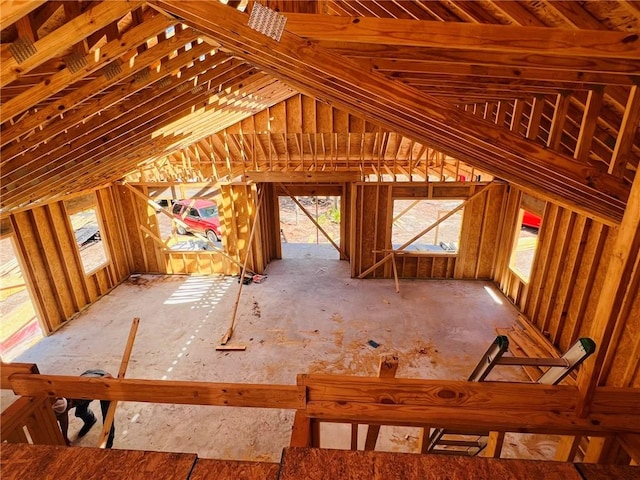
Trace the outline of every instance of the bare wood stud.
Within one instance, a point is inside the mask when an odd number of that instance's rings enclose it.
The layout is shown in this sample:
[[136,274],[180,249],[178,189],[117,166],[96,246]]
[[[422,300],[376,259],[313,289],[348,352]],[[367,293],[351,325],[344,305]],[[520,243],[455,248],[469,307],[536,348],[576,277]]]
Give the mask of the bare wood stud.
[[[139,317],[135,317],[132,322],[127,342],[125,348],[117,378],[121,379],[125,377],[126,372],[131,354],[140,319]],[[113,400],[109,405],[108,411],[103,423],[103,427],[99,437],[98,446],[100,448],[105,448],[110,430],[113,423],[118,402]]]

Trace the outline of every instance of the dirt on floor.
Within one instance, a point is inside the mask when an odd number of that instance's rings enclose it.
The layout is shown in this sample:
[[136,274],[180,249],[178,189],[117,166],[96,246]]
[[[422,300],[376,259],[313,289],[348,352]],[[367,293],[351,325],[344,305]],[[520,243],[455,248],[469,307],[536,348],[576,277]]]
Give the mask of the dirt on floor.
[[[229,325],[238,284],[235,278],[216,276],[134,276],[80,314],[76,319],[20,356],[17,361],[37,363],[42,373],[76,375],[92,367],[116,373],[133,317],[141,318],[126,378],[295,385],[297,373],[318,373],[375,376],[381,355],[393,353],[399,357],[398,377],[465,379],[495,337],[495,327],[511,327],[518,313],[506,300],[499,305],[485,289],[496,289],[486,282],[400,280],[400,295],[395,292],[393,280],[361,280],[349,278],[349,263],[336,260],[305,258],[271,262],[264,282],[243,287],[232,343],[246,346],[245,352],[220,352],[215,349]],[[220,407],[122,402],[117,409],[115,448],[197,453],[204,458],[277,461],[289,441],[294,412],[289,410]],[[378,450],[416,452],[419,429],[382,427]],[[505,456],[548,458],[552,455],[542,442],[505,441]],[[347,425],[322,424],[322,447],[349,448],[351,431]],[[74,445],[95,446],[99,432],[96,426],[84,439],[76,436],[82,422],[72,417],[70,437]],[[492,379],[526,381],[526,376],[518,369],[507,367],[492,374]],[[361,426],[360,443],[364,442],[365,426]],[[544,442],[557,442],[554,437],[546,437]],[[93,410],[99,412],[98,402],[93,402]]]

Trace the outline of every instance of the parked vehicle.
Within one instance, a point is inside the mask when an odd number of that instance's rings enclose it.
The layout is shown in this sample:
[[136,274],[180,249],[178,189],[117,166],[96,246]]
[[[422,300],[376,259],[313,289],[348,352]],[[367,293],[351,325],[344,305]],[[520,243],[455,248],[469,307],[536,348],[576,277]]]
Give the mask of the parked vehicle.
[[221,237],[219,228],[220,228],[217,205],[213,202],[208,200],[199,200],[188,199],[178,201],[173,205],[172,212],[175,218],[182,220],[187,225],[177,224],[177,232],[180,234],[185,234],[189,231],[204,234],[211,242],[220,241]]
[[523,216],[522,225],[528,227],[532,228],[539,229],[539,228],[541,224],[541,217],[530,212],[525,210]]

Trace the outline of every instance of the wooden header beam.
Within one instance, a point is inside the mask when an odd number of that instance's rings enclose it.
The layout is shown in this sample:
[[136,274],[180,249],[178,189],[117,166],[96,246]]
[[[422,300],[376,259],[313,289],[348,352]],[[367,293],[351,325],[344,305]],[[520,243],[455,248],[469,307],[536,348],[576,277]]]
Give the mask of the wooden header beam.
[[287,172],[265,171],[247,171],[244,176],[246,181],[252,181],[258,183],[262,182],[281,183],[329,183],[336,182],[340,183],[347,182],[358,182],[362,180],[360,172],[318,172],[314,171],[306,172]]
[[348,112],[366,117],[384,127],[439,150],[487,172],[525,188],[533,189],[558,204],[609,224],[618,224],[621,220],[629,190],[623,181],[586,164],[550,151],[531,141],[465,113],[443,101],[375,72],[365,70],[356,62],[322,49],[285,30],[279,42],[249,28],[247,15],[220,3],[168,0],[157,0],[152,3],[219,42],[228,50],[304,93],[336,104]]
[[344,42],[361,42],[370,44],[427,47],[474,50],[484,52],[516,52],[540,55],[573,55],[577,57],[637,60],[640,56],[640,36],[632,33],[608,31],[572,30],[544,27],[531,27],[416,20],[363,17],[352,17],[316,14],[304,14],[286,13],[286,29],[304,38]]

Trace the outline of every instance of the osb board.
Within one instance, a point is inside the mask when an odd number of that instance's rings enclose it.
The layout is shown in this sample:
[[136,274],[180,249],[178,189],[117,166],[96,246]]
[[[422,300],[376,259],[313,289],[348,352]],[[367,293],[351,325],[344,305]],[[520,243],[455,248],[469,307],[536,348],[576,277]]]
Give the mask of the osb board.
[[196,454],[152,452],[40,445],[18,444],[2,444],[0,467],[3,480],[56,480],[65,478],[101,480],[135,480],[139,479],[170,480],[187,479],[196,459]]
[[252,462],[223,460],[203,459],[198,459],[189,479],[190,480],[277,480],[280,465],[275,463]]
[[636,480],[640,479],[640,466],[607,465],[601,464],[576,464],[575,466],[580,472],[585,480],[609,480],[613,479],[620,480]]
[[512,480],[558,480],[583,480],[573,465],[567,463],[454,456],[403,454],[397,453],[295,448],[287,448],[284,452],[280,476],[280,480],[340,480],[344,479],[381,480],[394,479],[415,480],[466,480],[470,479],[481,480],[507,479]]

